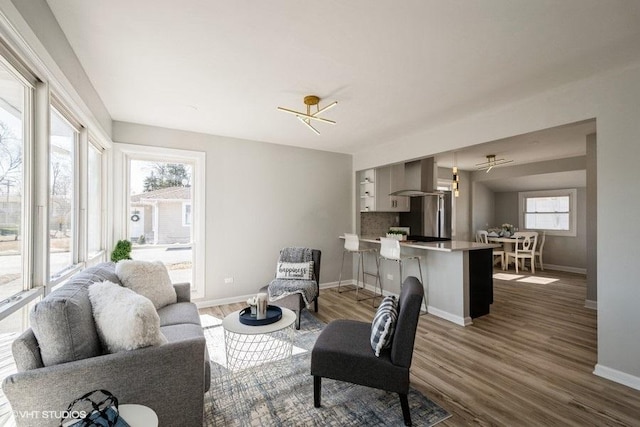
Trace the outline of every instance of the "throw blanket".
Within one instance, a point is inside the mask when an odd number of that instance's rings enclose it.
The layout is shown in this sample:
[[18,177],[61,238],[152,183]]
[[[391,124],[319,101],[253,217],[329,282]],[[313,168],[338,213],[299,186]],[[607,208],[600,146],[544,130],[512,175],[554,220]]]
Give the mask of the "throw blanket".
[[[301,294],[307,308],[317,295],[317,285],[315,280],[281,279],[275,279],[270,282],[268,288],[269,300],[274,301],[293,294]],[[313,261],[312,252],[310,248],[291,247],[282,249],[280,255],[279,262],[291,262],[296,263]]]

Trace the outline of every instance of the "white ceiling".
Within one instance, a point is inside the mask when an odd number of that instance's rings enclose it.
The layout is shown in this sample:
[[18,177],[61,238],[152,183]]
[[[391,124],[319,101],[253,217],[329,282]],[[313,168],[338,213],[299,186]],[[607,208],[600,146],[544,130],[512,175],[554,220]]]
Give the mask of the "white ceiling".
[[[596,132],[596,120],[589,120],[561,126],[472,146],[455,152],[455,159],[459,169],[472,171],[479,170],[478,164],[487,162],[487,155],[495,155],[497,160],[502,159],[513,162],[503,164],[506,166],[514,166],[528,163],[580,156],[584,156],[586,152],[586,135]],[[454,162],[454,152],[452,151],[435,156],[438,165],[444,167],[452,167]]]
[[[287,0],[254,1],[244,0],[47,0],[69,41],[113,119],[118,120],[351,154],[418,130],[572,81],[640,60],[640,1],[634,0],[403,0],[328,0],[315,2]],[[327,102],[338,101],[338,105],[325,115],[338,124],[316,124],[322,135],[314,135],[294,117],[276,110],[276,106],[303,109],[302,98],[315,93]],[[538,144],[526,138],[519,142],[524,156],[533,162],[552,155],[557,147],[540,136]],[[482,161],[487,153],[517,158],[504,140],[496,148],[484,147],[474,152],[473,164]],[[565,149],[561,156],[572,154],[575,147]],[[461,154],[459,162],[468,162]]]
[[577,170],[573,171],[568,171],[516,177],[512,177],[508,179],[498,179],[482,181],[483,185],[495,192],[507,192],[530,191],[547,190],[565,188],[577,188],[586,186],[586,170]]

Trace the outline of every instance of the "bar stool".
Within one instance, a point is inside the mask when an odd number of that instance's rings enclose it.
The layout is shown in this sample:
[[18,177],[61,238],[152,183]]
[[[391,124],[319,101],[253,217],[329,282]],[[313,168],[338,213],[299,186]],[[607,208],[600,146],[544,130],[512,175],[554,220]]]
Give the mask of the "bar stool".
[[[342,264],[339,277],[338,290],[339,293],[352,291],[356,291],[355,297],[357,301],[372,299],[372,305],[374,305],[373,300],[374,298],[382,296],[382,286],[379,274],[379,260],[376,254],[376,249],[372,248],[368,249],[361,249],[359,246],[359,239],[356,234],[348,233],[344,233],[345,241],[342,260]],[[341,290],[342,273],[344,265],[345,254],[354,254],[358,255],[358,265],[356,277],[356,283],[354,289]],[[365,275],[376,277],[376,282],[374,285],[374,294],[372,297],[358,298],[358,292],[360,288],[358,284],[361,276],[362,282],[362,289],[365,289]],[[376,273],[365,271],[364,256],[366,253],[373,254],[376,264]],[[379,294],[375,292],[377,287],[379,290]]]
[[[396,262],[398,264],[400,277],[400,286],[402,289],[403,279],[402,280],[403,261],[416,260],[418,265],[420,280],[424,287],[426,288],[422,273],[421,264],[421,257],[416,255],[401,257],[400,252],[401,252],[400,243],[397,239],[395,239],[380,237],[381,245],[379,260],[384,260]],[[426,303],[427,292],[425,288],[423,299],[426,314],[427,311],[427,301]]]

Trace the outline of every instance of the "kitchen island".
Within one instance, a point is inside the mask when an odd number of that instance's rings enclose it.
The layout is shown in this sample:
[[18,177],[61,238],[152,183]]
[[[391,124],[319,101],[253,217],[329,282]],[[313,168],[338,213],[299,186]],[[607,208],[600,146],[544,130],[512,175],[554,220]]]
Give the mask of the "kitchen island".
[[[472,325],[472,319],[488,314],[493,300],[493,249],[500,245],[452,240],[441,242],[401,242],[401,256],[416,255],[420,256],[429,313],[462,326]],[[393,263],[382,261],[380,267],[380,275],[385,293],[400,294],[397,266]],[[403,271],[405,277],[411,275],[420,277],[416,262],[404,262]],[[375,246],[379,250],[380,240],[373,237],[360,237],[361,246]],[[374,259],[368,259],[366,267],[367,271],[375,271]],[[393,275],[393,280],[388,279],[388,275]]]

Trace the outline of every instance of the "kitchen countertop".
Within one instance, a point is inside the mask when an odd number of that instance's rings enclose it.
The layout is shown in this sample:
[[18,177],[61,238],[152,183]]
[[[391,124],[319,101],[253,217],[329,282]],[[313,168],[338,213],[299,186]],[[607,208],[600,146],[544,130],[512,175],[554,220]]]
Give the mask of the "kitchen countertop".
[[[451,240],[453,241],[433,242],[410,242],[400,241],[401,247],[402,247],[445,252],[452,252],[477,250],[502,247],[498,244],[487,244],[474,242]],[[369,243],[380,244],[379,237],[371,236],[361,236],[360,241]],[[339,237],[344,239],[344,235]]]
[[[473,318],[490,314],[490,307],[493,300],[493,258],[492,249],[501,245],[452,240],[435,242],[401,241],[400,244],[403,255],[418,255],[420,269],[416,263],[410,263],[405,267],[404,276],[422,276],[423,281],[428,284],[425,290],[427,295],[428,313],[462,326],[467,326],[473,323]],[[386,270],[381,278],[385,283],[384,288],[386,292],[399,294],[401,286],[399,278],[394,276],[396,270]],[[360,236],[361,247],[373,247],[380,244],[379,236]],[[380,267],[374,257],[368,257],[364,260],[365,264],[364,270],[373,272]],[[372,284],[367,285],[371,290]]]

